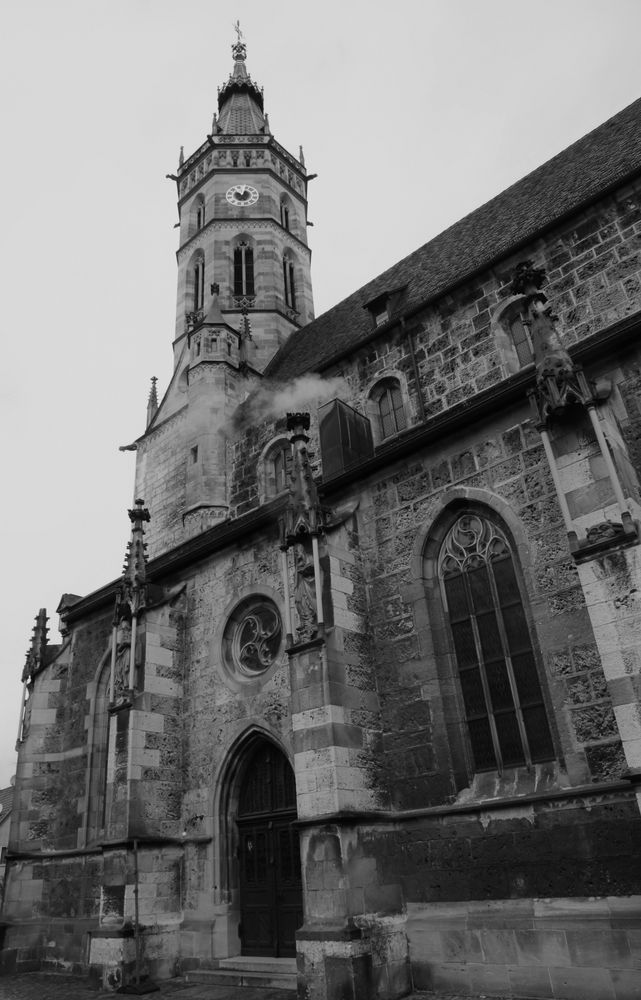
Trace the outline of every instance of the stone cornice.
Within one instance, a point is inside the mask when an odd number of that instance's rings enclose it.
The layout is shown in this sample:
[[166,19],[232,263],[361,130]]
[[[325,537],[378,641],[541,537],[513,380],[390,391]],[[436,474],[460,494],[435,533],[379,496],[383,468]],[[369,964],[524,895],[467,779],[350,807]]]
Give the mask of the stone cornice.
[[[210,179],[214,173],[227,173],[236,175],[242,173],[255,177],[257,173],[264,174],[270,174],[284,185],[291,195],[303,203],[306,201],[305,194],[300,191],[269,164],[249,166],[243,164],[229,166],[225,165],[215,165],[211,164],[204,172],[202,176],[198,178],[181,194],[181,187],[186,178],[184,174],[177,183],[178,187],[178,204],[179,208]],[[296,178],[304,187],[308,181],[305,176]]]
[[233,147],[241,145],[252,147],[270,146],[292,167],[296,169],[302,179],[306,180],[306,169],[297,158],[283,147],[271,134],[250,133],[243,135],[216,133],[207,136],[206,140],[183,164],[178,173],[178,179],[181,180],[197,166],[201,158],[212,148],[218,146],[223,147],[228,146]]
[[285,236],[284,242],[289,244],[292,248],[303,250],[311,257],[311,250],[307,244],[302,241],[289,230],[284,229],[277,220],[269,217],[249,217],[243,218],[215,218],[211,220],[201,229],[183,244],[176,252],[176,258],[179,263],[189,254],[195,250],[204,246],[208,241],[205,237],[215,230],[228,229],[254,231],[262,229],[274,229]]
[[367,823],[373,824],[396,823],[439,817],[481,813],[488,813],[530,805],[561,800],[616,796],[630,798],[634,796],[634,792],[627,781],[612,781],[550,790],[517,796],[478,800],[471,802],[432,806],[411,810],[345,810],[297,820],[294,824],[299,827],[308,827],[317,825],[334,824],[345,826]]

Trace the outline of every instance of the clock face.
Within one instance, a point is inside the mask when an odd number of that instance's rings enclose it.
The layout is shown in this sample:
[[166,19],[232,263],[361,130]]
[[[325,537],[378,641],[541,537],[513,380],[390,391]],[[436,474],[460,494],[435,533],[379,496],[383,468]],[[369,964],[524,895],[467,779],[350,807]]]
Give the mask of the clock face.
[[252,186],[243,184],[239,184],[233,186],[226,191],[226,198],[229,203],[235,206],[249,206],[255,204],[259,197],[258,191]]

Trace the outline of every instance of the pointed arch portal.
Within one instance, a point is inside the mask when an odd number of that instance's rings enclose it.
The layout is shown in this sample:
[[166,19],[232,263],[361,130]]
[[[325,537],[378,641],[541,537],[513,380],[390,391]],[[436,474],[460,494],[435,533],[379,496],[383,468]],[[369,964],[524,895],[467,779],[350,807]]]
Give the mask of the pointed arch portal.
[[285,755],[270,741],[261,738],[249,751],[240,785],[237,816],[241,922],[240,931],[242,954],[292,958],[296,953],[295,931],[303,923],[302,891],[299,840],[295,822],[297,817],[294,773]]

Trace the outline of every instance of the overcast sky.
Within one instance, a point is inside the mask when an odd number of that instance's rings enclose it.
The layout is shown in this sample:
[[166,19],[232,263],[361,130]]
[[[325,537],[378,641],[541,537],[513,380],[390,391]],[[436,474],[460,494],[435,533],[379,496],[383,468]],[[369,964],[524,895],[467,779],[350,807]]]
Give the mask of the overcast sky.
[[635,0],[425,0],[326,0],[322,3],[249,0],[0,0],[1,260],[3,281],[2,469],[3,628],[0,719],[0,787],[13,775],[23,665],[35,613],[46,606],[56,642],[56,607],[62,592],[88,593],[119,575],[129,531],[135,456],[117,449],[143,432],[150,376],[157,375],[161,393],[170,379],[175,308],[176,187],[164,177],[175,170],[181,144],[188,156],[205,140],[216,105],[216,92],[231,70],[232,23],[239,17],[248,48],[248,70],[263,90],[274,136],[295,155],[303,144],[308,170],[319,175],[309,189],[315,311],[321,312],[641,96],[641,2]]

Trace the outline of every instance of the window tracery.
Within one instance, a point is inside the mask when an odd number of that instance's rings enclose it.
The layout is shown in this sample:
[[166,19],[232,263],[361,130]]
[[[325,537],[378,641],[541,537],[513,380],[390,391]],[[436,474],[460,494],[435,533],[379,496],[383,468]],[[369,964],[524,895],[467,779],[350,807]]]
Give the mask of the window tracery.
[[239,604],[230,617],[225,627],[223,637],[223,655],[227,669],[235,676],[249,678],[254,677],[267,671],[276,661],[280,652],[283,635],[281,618],[277,606],[266,597],[256,596],[247,599]]
[[456,659],[468,734],[476,771],[496,770],[553,759],[554,753],[532,642],[518,583],[512,550],[506,536],[496,523],[478,512],[460,515],[450,529],[441,547],[438,566],[442,592]]

